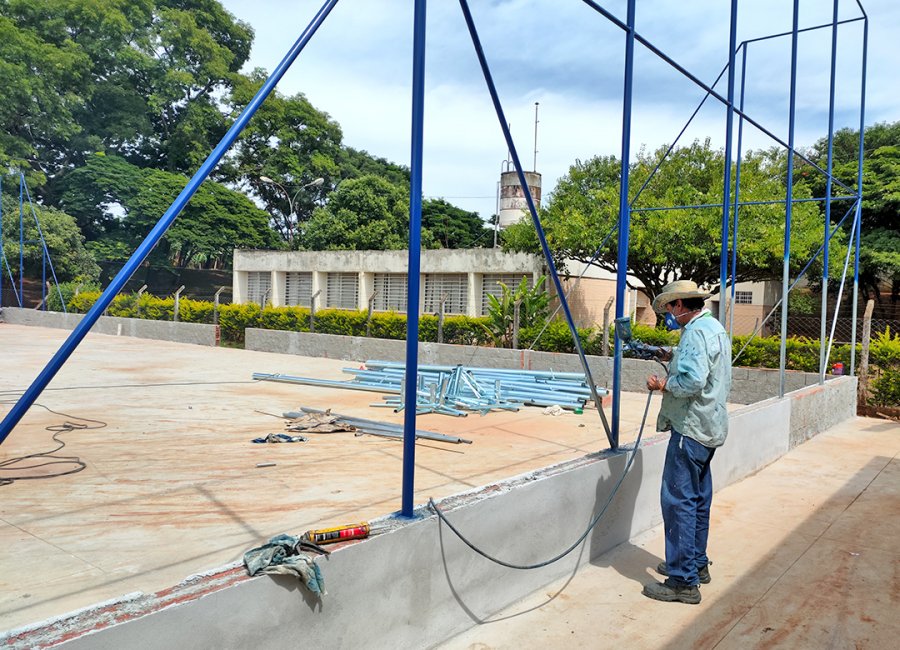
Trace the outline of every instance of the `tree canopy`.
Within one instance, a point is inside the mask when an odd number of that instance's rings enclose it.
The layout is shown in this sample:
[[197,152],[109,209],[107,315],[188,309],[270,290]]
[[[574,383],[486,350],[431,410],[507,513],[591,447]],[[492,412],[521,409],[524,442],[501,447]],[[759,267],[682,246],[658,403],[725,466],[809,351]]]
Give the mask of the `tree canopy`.
[[[22,250],[25,274],[31,277],[40,276],[42,272],[43,248],[39,237],[42,233],[57,279],[61,282],[72,280],[94,281],[98,278],[100,270],[90,253],[86,250],[83,237],[74,219],[69,215],[55,209],[27,202],[23,204],[24,211],[22,221],[25,243]],[[2,214],[2,236],[3,250],[10,268],[3,264],[0,268],[6,282],[10,271],[17,277],[19,268],[19,201],[10,196],[0,195]],[[47,273],[50,280],[50,270],[48,265]]]
[[[723,191],[724,153],[711,147],[709,140],[674,149],[651,179],[650,175],[668,148],[663,146],[652,152],[641,150],[630,167],[631,201],[650,177],[634,206],[631,218],[629,272],[640,281],[651,296],[656,296],[664,285],[677,278],[690,278],[701,284],[718,285],[722,207],[679,207],[721,204]],[[615,273],[618,259],[617,237],[613,235],[594,259],[602,240],[617,224],[620,163],[614,156],[600,156],[576,162],[557,184],[540,216],[551,248],[560,263],[569,258],[592,264]],[[756,281],[781,278],[784,230],[785,156],[773,150],[747,153],[741,165],[741,201],[783,201],[779,204],[740,206],[737,281]],[[823,239],[818,210],[812,204],[794,204],[791,236],[792,268],[796,273],[814,253]],[[505,249],[538,251],[537,236],[529,219],[509,227],[502,234]],[[795,198],[810,197],[809,187],[800,181],[794,188]],[[643,211],[643,207],[667,209]]]
[[[867,127],[864,133],[862,205],[861,226],[860,284],[865,296],[878,295],[878,285],[882,282],[890,282],[892,302],[900,302],[900,122],[877,124]],[[833,174],[855,191],[857,187],[858,169],[859,130],[841,129],[833,135]],[[800,168],[800,173],[808,176],[817,196],[826,196],[826,177],[817,171]],[[827,164],[828,140],[824,137],[816,143],[810,153],[810,158],[824,169]],[[835,222],[849,206],[845,200],[831,209]],[[832,196],[848,195],[847,190],[833,184]]]
[[[342,182],[329,198],[328,204],[315,210],[311,219],[304,227],[301,242],[302,247],[313,250],[400,250],[408,247],[409,227],[409,195],[408,188],[396,185],[379,176],[367,175],[357,179],[349,179]],[[422,247],[435,248],[437,243],[431,231],[422,227]]]
[[422,226],[430,231],[435,237],[440,246],[444,248],[469,248],[484,247],[493,243],[492,235],[493,230],[487,227],[477,213],[464,210],[451,204],[442,198],[424,200],[422,204]]
[[[137,167],[118,157],[95,154],[87,159],[87,164],[66,175],[61,194],[61,204],[74,216],[82,230],[92,234],[92,249],[107,259],[126,259],[178,195],[188,181],[185,176],[157,169]],[[185,266],[191,263],[204,266],[220,266],[229,260],[234,247],[269,248],[276,246],[276,236],[268,226],[268,213],[258,208],[244,195],[208,179],[200,187],[153,252],[156,259],[171,259],[176,266]]]

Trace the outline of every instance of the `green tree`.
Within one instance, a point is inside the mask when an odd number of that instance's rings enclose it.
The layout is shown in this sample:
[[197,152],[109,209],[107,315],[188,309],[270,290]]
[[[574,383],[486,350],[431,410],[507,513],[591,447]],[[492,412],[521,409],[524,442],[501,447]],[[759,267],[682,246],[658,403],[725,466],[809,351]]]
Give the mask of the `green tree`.
[[[309,220],[316,205],[321,203],[341,178],[340,166],[342,133],[339,125],[325,113],[318,110],[302,94],[286,97],[275,91],[258,110],[234,145],[222,170],[223,177],[253,192],[266,206],[272,216],[273,226],[285,241],[292,241],[300,223]],[[235,85],[231,101],[237,107],[247,104],[265,80],[266,72],[258,69]],[[318,178],[325,180],[321,185],[310,185]]]
[[[99,276],[99,268],[84,244],[84,239],[73,217],[56,209],[34,204],[30,205],[26,200],[22,222],[25,242],[23,247],[24,275],[33,278],[42,276],[43,249],[39,233],[43,233],[50,259],[59,282],[72,281],[94,282]],[[19,269],[19,199],[4,194],[0,199],[2,203],[2,247],[12,273],[17,276]],[[4,275],[4,280],[8,277],[5,265],[0,270]],[[47,272],[50,278],[49,265]]]
[[487,228],[477,213],[464,210],[451,204],[444,199],[424,199],[422,206],[422,226],[432,232],[443,248],[472,248],[492,245],[492,228]]
[[[407,187],[395,185],[378,176],[367,175],[357,179],[349,179],[342,182],[329,198],[327,206],[316,209],[303,231],[301,241],[303,248],[314,250],[401,250],[408,247],[409,199]],[[430,230],[422,228],[422,247],[434,248],[438,245]]]
[[[717,285],[719,280],[721,208],[682,208],[677,206],[721,203],[723,191],[724,154],[711,148],[708,140],[673,150],[639,197],[631,216],[629,271],[653,297],[666,283],[679,278],[691,278],[702,284]],[[549,244],[559,263],[568,258],[590,263],[603,239],[617,222],[620,164],[614,156],[603,156],[576,162],[558,184],[541,216]],[[737,274],[737,281],[757,281],[781,278],[784,229],[784,204],[741,206]],[[742,162],[740,199],[744,201],[784,200],[786,157],[774,150],[748,153]],[[817,207],[801,202],[793,207],[791,242],[793,272],[798,272],[822,242]],[[509,227],[503,233],[503,244],[506,249],[533,251],[539,250],[534,226],[527,220]],[[663,146],[652,153],[641,150],[629,170],[632,199],[667,150]],[[617,239],[614,235],[592,263],[606,271],[616,272],[618,258]],[[800,181],[794,187],[795,198],[810,197],[809,188]],[[641,207],[674,209],[642,212]]]
[[41,0],[0,0],[0,81],[5,89],[0,101],[0,164],[12,164],[48,178],[50,185],[37,193],[52,201],[53,181],[66,170],[83,165],[86,156],[99,149],[120,155],[134,164],[184,172],[195,169],[228,127],[219,101],[235,80],[250,51],[252,30],[234,18],[215,0]]
[[[891,302],[900,302],[900,208],[900,121],[892,123],[880,123],[866,127],[864,137],[861,230],[860,283],[864,298],[879,296],[878,285],[884,281],[891,285]],[[857,187],[858,169],[859,130],[841,129],[833,135],[833,175],[855,191]],[[826,176],[806,166],[798,169],[798,173],[808,177],[817,196],[824,196],[826,191]],[[827,164],[828,141],[824,138],[815,143],[809,157],[824,169]],[[832,216],[839,218],[850,204],[844,200],[832,207]],[[833,196],[848,195],[848,191],[834,183],[832,189]],[[853,225],[848,222],[847,231]]]
[[[77,219],[84,230],[91,232],[96,240],[92,248],[107,259],[122,259],[130,254],[168,208],[187,183],[186,176],[155,169],[139,168],[118,157],[97,154],[88,158],[87,164],[67,175],[61,197],[62,202]],[[199,189],[175,221],[153,253],[155,260],[167,259],[177,266],[198,265],[208,267],[220,267],[227,264],[235,247],[268,248],[276,244],[274,234],[268,226],[268,214],[254,205],[245,195],[208,180]]]

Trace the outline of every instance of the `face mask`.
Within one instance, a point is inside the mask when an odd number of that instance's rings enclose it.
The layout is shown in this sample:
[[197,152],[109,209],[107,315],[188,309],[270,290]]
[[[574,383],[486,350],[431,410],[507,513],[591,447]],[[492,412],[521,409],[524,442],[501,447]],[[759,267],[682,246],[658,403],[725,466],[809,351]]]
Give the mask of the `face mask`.
[[664,319],[664,324],[668,330],[673,331],[680,329],[681,325],[679,324],[675,316],[671,313],[667,312]]

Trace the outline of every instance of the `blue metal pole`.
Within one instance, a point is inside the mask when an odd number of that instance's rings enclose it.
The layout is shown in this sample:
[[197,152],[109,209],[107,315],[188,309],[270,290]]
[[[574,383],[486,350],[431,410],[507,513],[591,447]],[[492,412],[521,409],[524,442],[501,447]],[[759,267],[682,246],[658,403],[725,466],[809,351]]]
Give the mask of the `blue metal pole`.
[[[820,344],[819,385],[824,384],[827,358],[826,352],[828,289],[829,272],[830,232],[832,200],[833,150],[834,126],[835,88],[837,50],[838,18],[839,0],[833,0],[833,18],[831,48],[829,102],[827,153],[826,171],[827,171],[826,183],[823,258],[820,321]],[[839,308],[837,304],[835,317]]]
[[0,173],[0,310],[2,310],[3,300],[3,287],[4,283],[3,276],[3,265],[7,264],[3,242],[3,223],[2,178],[2,173]]
[[411,145],[410,211],[408,265],[408,294],[404,412],[402,501],[401,514],[406,517],[413,517],[416,425],[420,272],[423,145],[424,110],[424,84],[426,29],[426,0],[415,0],[414,20]]
[[[635,22],[636,0],[628,0],[627,11],[627,27],[625,45],[625,61],[623,87],[623,103],[619,215],[616,301],[615,315],[617,319],[624,316],[624,311],[628,265],[630,226],[630,208],[628,199],[629,187],[631,128],[632,122]],[[622,362],[622,347],[616,331],[614,339],[613,396],[612,397],[612,438],[618,445],[621,404]]]
[[863,9],[861,3],[857,2],[865,17],[863,32],[863,42],[861,82],[860,121],[859,131],[857,189],[858,196],[857,209],[855,217],[856,225],[856,240],[854,266],[854,280],[852,304],[851,345],[850,370],[851,377],[855,374],[855,368],[858,301],[859,269],[861,230],[861,217],[863,189],[862,185],[863,175],[864,140],[865,120],[865,103],[867,68],[868,29],[869,23],[868,18]]
[[616,449],[618,445],[611,433],[602,405],[602,401],[596,390],[596,385],[594,381],[563,289],[537,211],[532,194],[528,185],[496,90],[473,19],[466,0],[458,0],[461,7],[491,98],[521,186],[531,218],[541,245],[545,260],[566,320],[573,338],[573,342],[580,360],[593,400],[597,407],[603,426],[612,449]]
[[19,194],[19,241],[20,245],[19,250],[19,308],[24,307],[23,279],[24,257],[24,217],[23,194],[23,176],[20,175]]
[[[710,87],[671,57],[667,55],[647,39],[635,32],[634,36],[636,41],[640,43],[645,47],[699,87],[706,91],[724,105],[728,105],[728,100]],[[742,116],[752,125],[783,147],[790,147],[787,143],[754,119],[742,112],[736,111],[738,115]],[[586,4],[606,17],[610,21],[624,30],[628,31],[628,26],[605,9],[601,7],[591,0],[581,0]],[[824,174],[824,170],[800,152],[794,150],[793,154],[813,168]],[[834,182],[849,191],[853,191],[836,178]],[[793,30],[792,34],[798,33],[800,30]]]
[[783,280],[781,324],[780,358],[779,367],[780,374],[779,397],[783,397],[785,392],[786,346],[788,314],[788,307],[791,220],[792,213],[795,121],[798,41],[799,7],[799,0],[793,0],[793,28],[792,39],[788,145],[787,176],[786,180],[787,188],[785,206],[785,221],[783,271]]
[[[730,295],[732,307],[730,318],[729,333],[732,338],[734,333],[734,319],[737,267],[737,251],[739,243],[739,217],[742,157],[742,143],[744,122],[743,118],[739,118],[735,180],[735,195],[733,212],[732,235],[732,246],[730,274],[732,278]],[[747,46],[745,42],[741,45],[742,53],[742,61],[740,97],[740,108],[742,112],[745,104],[745,91],[747,56]]]
[[719,320],[724,328],[726,321],[728,266],[729,225],[731,193],[731,161],[733,137],[734,99],[735,75],[735,56],[737,37],[737,0],[732,0],[731,5],[728,74],[727,104],[726,109],[726,136],[723,187],[723,204],[721,230],[720,283]]
[[82,340],[99,317],[156,245],[196,191],[218,163],[263,102],[268,96],[339,0],[326,0],[304,31],[208,157],[165,213],[66,340],[0,424],[0,443],[3,442]]
[[[33,202],[26,181],[24,184],[25,194],[36,226],[44,257],[44,272],[43,270],[44,280],[43,284],[46,288],[46,267],[49,262],[50,269],[51,273],[62,307],[63,312],[67,314],[67,310],[55,271],[55,270],[38,217],[34,208]],[[46,312],[46,299],[43,306]]]

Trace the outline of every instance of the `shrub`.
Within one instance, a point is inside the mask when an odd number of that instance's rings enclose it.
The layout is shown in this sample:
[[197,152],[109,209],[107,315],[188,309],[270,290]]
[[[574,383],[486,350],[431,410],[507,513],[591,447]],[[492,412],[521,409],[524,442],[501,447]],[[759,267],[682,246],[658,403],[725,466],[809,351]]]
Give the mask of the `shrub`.
[[895,407],[900,406],[900,368],[892,367],[881,371],[879,375],[872,383],[872,392],[871,403],[877,406],[886,406]]
[[[69,306],[70,301],[74,298],[76,291],[89,293],[99,295],[100,287],[96,282],[87,282],[80,280],[72,280],[74,281],[62,282],[57,286],[52,286],[47,300],[47,310],[59,312],[63,311],[62,306],[64,301],[67,310],[71,310]],[[63,302],[60,301],[60,293],[62,294]]]
[[220,305],[219,318],[220,329],[223,340],[233,343],[244,343],[244,329],[258,327],[261,313],[261,308],[257,303],[233,304]]

